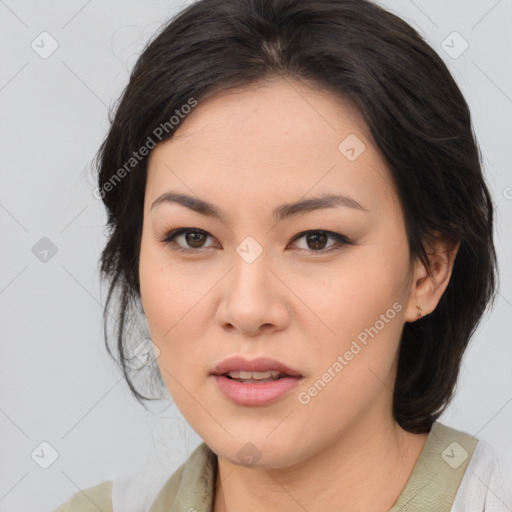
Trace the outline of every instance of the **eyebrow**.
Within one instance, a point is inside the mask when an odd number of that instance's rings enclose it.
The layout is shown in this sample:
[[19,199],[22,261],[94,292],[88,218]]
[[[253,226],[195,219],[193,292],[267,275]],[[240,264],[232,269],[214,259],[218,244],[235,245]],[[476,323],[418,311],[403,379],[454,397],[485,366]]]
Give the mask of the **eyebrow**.
[[[323,195],[282,205],[275,208],[272,212],[272,216],[274,220],[279,221],[300,214],[321,209],[340,207],[346,207],[368,212],[369,211],[354,199],[346,195],[334,194],[323,194]],[[219,219],[225,222],[228,216],[227,212],[207,201],[180,193],[169,191],[158,197],[151,205],[150,210],[152,210],[158,206],[165,203],[176,203],[188,208],[202,215]]]

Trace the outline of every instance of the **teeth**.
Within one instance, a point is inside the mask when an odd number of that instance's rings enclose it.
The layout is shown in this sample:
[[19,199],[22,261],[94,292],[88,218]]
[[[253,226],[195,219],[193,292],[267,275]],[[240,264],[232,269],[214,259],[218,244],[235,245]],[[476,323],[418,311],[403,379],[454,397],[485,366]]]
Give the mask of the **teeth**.
[[273,379],[277,378],[282,372],[269,370],[262,372],[238,371],[231,371],[226,374],[235,379],[252,380],[256,380],[272,378]]

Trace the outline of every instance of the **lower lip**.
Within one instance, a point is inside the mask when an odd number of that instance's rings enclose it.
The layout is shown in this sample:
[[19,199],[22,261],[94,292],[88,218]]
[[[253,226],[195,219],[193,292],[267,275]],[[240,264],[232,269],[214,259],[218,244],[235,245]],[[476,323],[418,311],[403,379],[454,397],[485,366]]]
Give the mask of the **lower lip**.
[[301,380],[299,377],[293,377],[281,378],[274,381],[249,383],[240,382],[221,375],[213,375],[221,391],[232,401],[240,405],[266,405],[276,401],[298,385]]

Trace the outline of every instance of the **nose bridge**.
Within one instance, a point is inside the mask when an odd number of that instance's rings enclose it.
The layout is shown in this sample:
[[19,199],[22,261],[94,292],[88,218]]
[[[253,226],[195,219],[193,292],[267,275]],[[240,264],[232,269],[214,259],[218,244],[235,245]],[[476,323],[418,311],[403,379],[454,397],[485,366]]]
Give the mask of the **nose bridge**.
[[234,268],[232,273],[230,282],[231,292],[236,294],[239,301],[245,302],[248,300],[259,300],[263,301],[267,300],[267,295],[271,290],[272,285],[269,278],[271,274],[267,267],[269,264],[269,254],[253,237],[246,237],[236,248],[236,253],[233,259]]
[[281,328],[286,321],[286,313],[287,309],[281,301],[285,298],[282,297],[279,289],[282,285],[269,269],[270,264],[268,252],[254,239],[244,239],[236,248],[236,252],[233,256],[231,271],[224,286],[223,295],[218,313],[218,321],[222,324],[229,324],[247,333],[255,333],[263,325],[270,325]]

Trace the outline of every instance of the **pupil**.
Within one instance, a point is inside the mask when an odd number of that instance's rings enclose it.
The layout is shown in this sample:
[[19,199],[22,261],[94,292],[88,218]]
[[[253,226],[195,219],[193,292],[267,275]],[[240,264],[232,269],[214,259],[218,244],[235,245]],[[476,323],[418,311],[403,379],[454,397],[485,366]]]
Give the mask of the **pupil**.
[[[187,241],[187,243],[193,247],[198,248],[196,247],[201,247],[201,243],[200,245],[201,240],[198,238],[205,236],[201,233],[189,233],[186,235]],[[200,242],[196,245],[195,244],[196,242]],[[190,238],[190,237],[192,237],[192,243]]]
[[[323,249],[327,238],[326,234],[320,233],[314,233],[316,234],[311,234],[307,235],[307,239],[309,243],[310,242],[311,242],[313,238],[313,246],[312,248],[310,244],[310,248],[315,249]],[[319,243],[318,238],[320,238],[320,242]]]

